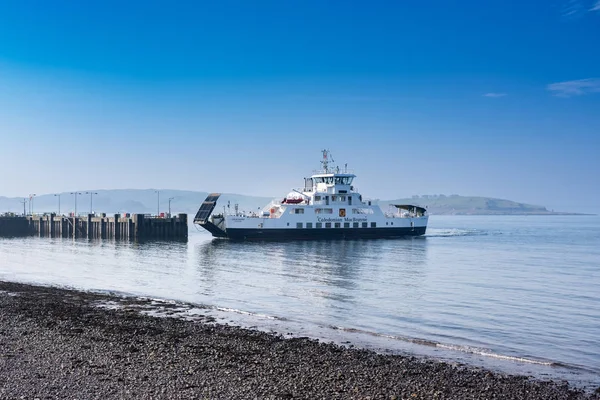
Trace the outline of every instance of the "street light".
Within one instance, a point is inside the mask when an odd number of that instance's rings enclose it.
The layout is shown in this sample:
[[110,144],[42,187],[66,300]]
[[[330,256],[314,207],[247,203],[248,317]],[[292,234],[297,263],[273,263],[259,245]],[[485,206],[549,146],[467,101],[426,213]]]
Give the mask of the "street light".
[[33,215],[33,200],[36,195],[37,194],[31,194],[29,195],[30,205],[30,214]]
[[160,198],[160,192],[161,191],[157,190],[154,192],[157,193],[157,218],[160,214],[159,210]]
[[77,196],[82,194],[78,192],[71,192],[70,194],[74,195],[74,216],[77,217]]
[[27,202],[27,199],[24,198],[20,203],[22,203],[24,208],[23,209],[23,216],[26,216],[26,208],[25,206]]
[[60,204],[60,200],[61,194],[54,194],[55,197],[58,197],[58,214],[56,215],[60,215],[60,208],[61,208]]
[[86,194],[90,194],[90,214],[94,213],[93,212],[93,195],[98,195],[98,193],[94,192],[85,192]]
[[171,201],[175,199],[175,197],[172,197],[168,199],[168,212],[170,218],[171,215]]

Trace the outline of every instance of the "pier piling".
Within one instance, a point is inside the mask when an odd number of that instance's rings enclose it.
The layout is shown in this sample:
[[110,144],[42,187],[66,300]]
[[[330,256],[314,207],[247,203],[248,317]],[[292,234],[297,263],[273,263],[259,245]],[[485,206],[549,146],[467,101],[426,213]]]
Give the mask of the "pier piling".
[[188,233],[187,214],[181,214],[171,217],[157,217],[141,214],[124,214],[122,218],[118,213],[108,218],[105,214],[96,215],[90,214],[82,218],[74,216],[69,217],[51,214],[42,216],[0,216],[0,237],[28,236],[100,239],[115,239],[132,240],[145,239],[178,240],[187,239]]

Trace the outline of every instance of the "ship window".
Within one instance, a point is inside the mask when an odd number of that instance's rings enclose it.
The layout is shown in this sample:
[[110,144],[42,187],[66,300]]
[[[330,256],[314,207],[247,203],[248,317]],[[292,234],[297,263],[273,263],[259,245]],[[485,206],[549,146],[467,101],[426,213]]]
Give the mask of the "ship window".
[[325,223],[325,228],[331,228],[331,223],[327,222],[329,223]]
[[336,201],[337,200],[337,196],[333,195],[331,198],[332,201]]
[[368,227],[368,223],[367,222],[363,222],[362,225],[363,228],[367,228]]
[[293,213],[296,214],[304,214],[304,209],[302,208],[295,208],[294,210],[293,208]]
[[316,222],[316,228],[322,228],[322,223],[318,222],[317,224]]
[[374,228],[376,227],[376,222],[371,222],[371,227]]
[[312,227],[312,222],[307,222],[306,224],[306,228],[312,228],[313,226]]
[[303,228],[303,224],[304,223],[300,222],[296,224],[296,228]]
[[320,201],[321,200],[321,196],[315,196],[314,199],[316,201]]
[[388,222],[386,222],[386,225],[388,225]]
[[392,227],[393,226],[393,222],[391,222]]
[[322,208],[315,208],[314,210],[315,214],[321,214],[323,210]]
[[323,209],[323,213],[326,214],[333,214],[333,209],[329,208],[325,208],[327,209]]
[[338,222],[335,223],[335,228],[340,228],[341,226],[342,225]]
[[287,226],[289,226],[289,222],[288,221]]
[[340,201],[345,202],[346,198],[346,196],[340,196]]
[[350,227],[350,223],[346,223],[348,222],[344,223],[344,228],[349,228]]
[[359,223],[358,222],[354,222],[353,224],[353,228],[358,228],[359,227]]

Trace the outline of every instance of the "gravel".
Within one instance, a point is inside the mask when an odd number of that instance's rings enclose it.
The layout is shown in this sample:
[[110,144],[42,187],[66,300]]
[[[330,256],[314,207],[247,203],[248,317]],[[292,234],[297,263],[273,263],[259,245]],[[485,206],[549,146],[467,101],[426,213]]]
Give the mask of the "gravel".
[[351,349],[306,338],[291,338],[214,323],[211,317],[199,316],[193,321],[144,315],[139,309],[152,301],[136,299],[126,300],[137,307],[100,308],[97,303],[123,303],[123,297],[6,282],[0,282],[0,399],[336,399],[600,399],[600,390],[588,394],[563,382],[542,381],[523,376],[506,375],[477,368],[406,356],[384,355],[361,349]]

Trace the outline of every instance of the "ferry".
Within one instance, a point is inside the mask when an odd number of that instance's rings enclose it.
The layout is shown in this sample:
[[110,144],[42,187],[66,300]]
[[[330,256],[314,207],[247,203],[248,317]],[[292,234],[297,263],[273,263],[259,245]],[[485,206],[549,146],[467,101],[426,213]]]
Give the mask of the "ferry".
[[374,201],[363,198],[353,185],[356,175],[347,171],[347,166],[341,172],[339,167],[329,166],[333,162],[329,150],[322,150],[322,169],[317,171],[309,178],[305,178],[304,188],[292,190],[285,198],[274,200],[259,212],[241,212],[237,204],[230,213],[223,206],[223,212],[212,215],[221,193],[210,193],[202,204],[194,219],[194,223],[209,231],[214,237],[236,240],[291,240],[331,239],[386,238],[425,235],[429,215],[424,207],[408,204],[392,204],[386,213]]

